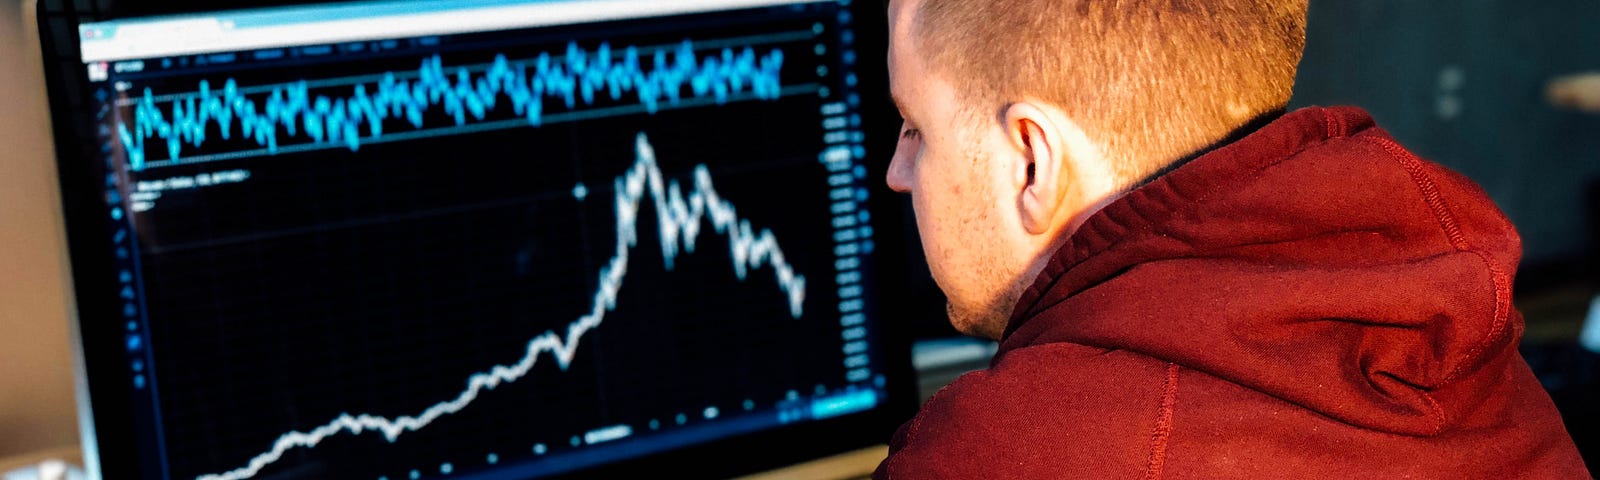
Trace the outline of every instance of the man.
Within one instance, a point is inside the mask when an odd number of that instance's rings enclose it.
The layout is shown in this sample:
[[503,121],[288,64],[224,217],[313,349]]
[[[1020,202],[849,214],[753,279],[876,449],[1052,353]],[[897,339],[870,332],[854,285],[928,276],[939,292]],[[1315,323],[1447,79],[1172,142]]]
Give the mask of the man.
[[933,397],[897,434],[875,478],[1589,478],[1550,400],[1516,351],[1523,323],[1509,300],[1521,242],[1509,222],[1470,180],[1409,153],[1355,108],[1309,108],[1284,114],[1304,43],[1307,0],[988,0],[891,0],[891,86],[906,123],[887,177],[891,187],[911,195],[932,274],[949,299],[949,318],[960,331],[1002,342],[990,368],[964,376]]

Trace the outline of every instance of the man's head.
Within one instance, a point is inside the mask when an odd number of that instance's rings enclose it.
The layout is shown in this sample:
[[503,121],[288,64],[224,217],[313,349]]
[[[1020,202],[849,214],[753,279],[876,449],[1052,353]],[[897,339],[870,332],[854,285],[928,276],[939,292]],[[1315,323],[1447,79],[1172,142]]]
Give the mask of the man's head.
[[892,91],[906,123],[887,177],[891,187],[911,195],[932,274],[949,299],[950,320],[964,333],[998,339],[1019,295],[1039,272],[1051,252],[1092,213],[1124,191],[1176,161],[1219,140],[1256,117],[1287,105],[1304,43],[1307,0],[891,0],[889,69]]

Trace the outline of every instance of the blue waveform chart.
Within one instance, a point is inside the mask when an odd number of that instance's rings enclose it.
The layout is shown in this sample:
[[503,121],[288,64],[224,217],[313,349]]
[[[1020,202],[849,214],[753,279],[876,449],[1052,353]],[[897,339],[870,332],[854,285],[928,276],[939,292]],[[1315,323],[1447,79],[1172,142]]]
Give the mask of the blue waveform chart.
[[[426,56],[415,70],[383,72],[352,77],[245,86],[231,76],[214,85],[210,79],[199,79],[193,91],[159,94],[147,87],[118,101],[120,119],[115,134],[131,171],[189,162],[272,155],[285,151],[340,147],[356,152],[365,144],[502,128],[538,126],[555,121],[584,120],[605,116],[655,112],[667,108],[724,104],[737,101],[774,100],[785,95],[815,92],[816,84],[786,86],[781,82],[786,56],[781,48],[727,47],[703,53],[696,50],[694,41],[684,40],[674,46],[644,49],[634,44],[615,49],[606,41],[591,50],[571,41],[560,55],[542,51],[536,57],[513,60],[499,53],[487,64],[446,66],[441,55]],[[216,142],[229,145],[223,150],[207,148]],[[546,102],[554,102],[561,110],[554,114]]]

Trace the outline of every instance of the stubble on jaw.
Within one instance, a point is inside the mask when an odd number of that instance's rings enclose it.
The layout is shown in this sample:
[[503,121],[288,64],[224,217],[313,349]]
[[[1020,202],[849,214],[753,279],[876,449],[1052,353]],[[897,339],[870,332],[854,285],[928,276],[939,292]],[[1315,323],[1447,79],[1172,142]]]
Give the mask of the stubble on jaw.
[[972,263],[965,266],[969,271],[956,273],[965,277],[972,290],[978,290],[983,298],[975,302],[946,301],[947,318],[956,329],[966,335],[998,340],[1006,327],[1013,309],[1026,285],[1006,269],[1011,265],[1002,244],[996,243],[996,238],[990,238],[1000,227],[998,214],[994,194],[995,187],[988,182],[990,176],[983,173],[992,167],[992,155],[982,149],[981,134],[978,130],[962,134],[962,156],[969,161],[974,173],[953,186],[952,194],[963,199],[956,227],[959,237],[956,244],[945,246],[945,250],[962,250],[966,255],[950,255],[954,252],[942,252],[944,258],[970,258]]

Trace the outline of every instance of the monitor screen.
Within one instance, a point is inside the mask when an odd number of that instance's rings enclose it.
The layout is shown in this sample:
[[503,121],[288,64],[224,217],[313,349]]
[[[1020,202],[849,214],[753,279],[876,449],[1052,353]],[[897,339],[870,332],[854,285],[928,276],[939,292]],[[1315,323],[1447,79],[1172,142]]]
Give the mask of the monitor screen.
[[[124,385],[91,389],[95,415],[126,415],[136,471],[145,478],[232,480],[259,478],[543,478],[881,409],[890,394],[876,306],[880,289],[875,176],[869,174],[856,34],[848,0],[433,0],[343,3],[86,21],[76,26],[95,154],[94,171],[99,204],[67,211],[95,219],[69,221],[76,277],[113,288],[78,290],[83,334],[117,339],[84,345],[88,371]],[[116,447],[102,438],[98,455]]]

